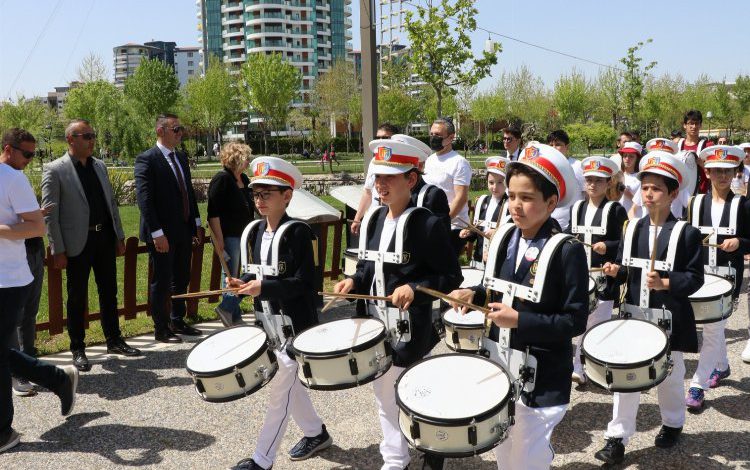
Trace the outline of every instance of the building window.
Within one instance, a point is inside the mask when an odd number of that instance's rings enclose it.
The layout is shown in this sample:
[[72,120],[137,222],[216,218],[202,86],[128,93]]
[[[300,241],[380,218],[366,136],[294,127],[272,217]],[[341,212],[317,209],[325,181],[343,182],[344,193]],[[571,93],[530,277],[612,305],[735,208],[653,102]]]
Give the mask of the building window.
[[193,66],[194,64],[194,62],[192,61],[188,61],[188,66]]
[[189,71],[188,69],[188,75],[193,75],[193,71],[194,72],[191,68]]
[[187,54],[189,58],[192,58],[193,56],[193,52],[188,52],[188,54]]

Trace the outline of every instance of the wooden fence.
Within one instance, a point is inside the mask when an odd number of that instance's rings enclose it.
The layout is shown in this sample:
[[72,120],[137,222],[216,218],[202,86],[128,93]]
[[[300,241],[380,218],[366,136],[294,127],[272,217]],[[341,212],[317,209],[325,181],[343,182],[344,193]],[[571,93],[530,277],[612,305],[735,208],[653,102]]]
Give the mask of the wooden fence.
[[[148,257],[148,251],[145,244],[140,244],[138,238],[130,237],[125,242],[125,248],[122,278],[122,287],[118,292],[118,300],[123,303],[118,308],[118,315],[123,316],[125,320],[134,319],[139,312],[145,312],[150,315],[150,299],[143,303],[137,303],[137,274],[140,269],[148,268],[148,279],[151,279],[152,272]],[[319,237],[318,250],[324,278],[337,279],[341,273],[342,231],[345,225],[343,215],[337,221],[312,224]],[[53,267],[51,254],[48,247],[45,263],[47,274],[48,312],[48,321],[37,323],[36,327],[37,331],[48,331],[52,335],[62,333],[66,323],[63,304],[63,271]],[[193,248],[191,264],[191,275],[187,292],[196,292],[201,290],[203,268],[204,250],[212,250],[210,238],[205,236],[203,243]],[[220,287],[221,268],[218,258],[215,254],[211,257],[211,268],[209,276],[209,289],[214,290]],[[99,311],[91,312],[87,309],[84,316],[85,328],[88,328],[89,322],[102,318]],[[197,313],[198,299],[186,300],[187,314],[193,316]],[[333,232],[332,251],[328,253],[328,240],[331,227]],[[218,302],[219,296],[208,297],[208,302]],[[331,257],[331,269],[326,269],[326,262]],[[201,232],[205,233],[204,228],[199,228]]]

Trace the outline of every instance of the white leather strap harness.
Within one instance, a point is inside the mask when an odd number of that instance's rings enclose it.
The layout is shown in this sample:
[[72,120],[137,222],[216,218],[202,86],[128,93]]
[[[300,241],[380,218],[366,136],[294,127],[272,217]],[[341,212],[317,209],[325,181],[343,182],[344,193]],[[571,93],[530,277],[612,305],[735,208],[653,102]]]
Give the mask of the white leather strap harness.
[[[580,200],[575,202],[572,208],[571,219],[571,232],[574,234],[583,234],[585,244],[584,247],[587,258],[588,267],[591,268],[592,235],[606,235],[608,219],[611,209],[614,203],[613,201],[609,201],[603,206],[602,211],[601,221],[599,226],[589,226],[581,224],[578,216],[580,208],[582,204],[587,204],[586,200]],[[585,222],[585,211],[584,213],[584,224]],[[589,210],[588,206],[585,210]]]
[[693,197],[690,204],[690,224],[699,229],[702,235],[708,235],[708,265],[704,265],[706,273],[714,274],[722,276],[728,275],[732,276],[736,274],[735,269],[730,266],[717,266],[717,252],[718,236],[723,235],[732,236],[737,234],[737,218],[741,196],[735,194],[730,203],[729,227],[714,227],[711,225],[700,225],[700,218],[702,213],[706,195],[700,194]]

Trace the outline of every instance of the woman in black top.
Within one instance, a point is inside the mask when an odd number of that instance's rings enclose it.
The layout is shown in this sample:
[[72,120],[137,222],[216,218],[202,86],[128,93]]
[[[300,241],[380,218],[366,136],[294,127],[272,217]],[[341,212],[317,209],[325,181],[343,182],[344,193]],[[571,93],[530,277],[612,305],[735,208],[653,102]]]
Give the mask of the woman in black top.
[[[213,236],[215,246],[219,252],[223,252],[229,269],[233,272],[222,274],[222,287],[227,276],[238,277],[240,260],[240,240],[243,230],[254,219],[254,206],[249,187],[249,179],[243,172],[247,169],[252,152],[249,146],[239,143],[229,143],[221,149],[221,161],[224,168],[211,179],[208,194],[208,220]],[[222,301],[215,309],[225,327],[241,323],[240,298],[233,294],[224,294]]]

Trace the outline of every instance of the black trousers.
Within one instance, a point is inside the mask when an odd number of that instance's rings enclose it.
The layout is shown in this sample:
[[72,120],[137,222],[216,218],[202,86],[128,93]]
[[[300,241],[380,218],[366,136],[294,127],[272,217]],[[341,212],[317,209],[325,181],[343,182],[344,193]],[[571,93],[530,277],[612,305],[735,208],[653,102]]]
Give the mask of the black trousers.
[[71,343],[71,351],[85,349],[84,313],[88,297],[88,283],[91,271],[93,270],[98,293],[102,328],[108,344],[121,337],[118,320],[117,310],[116,242],[114,234],[110,229],[99,232],[89,231],[85,247],[79,255],[68,258],[67,273],[67,325]]
[[0,288],[0,435],[5,435],[11,427],[14,414],[12,392],[11,375],[31,381],[52,391],[56,392],[66,379],[65,373],[59,368],[18,351],[7,346],[12,335],[15,335],[18,318],[21,314],[28,294],[28,286],[18,287]]
[[[154,323],[156,332],[161,332],[168,329],[168,320],[180,320],[184,318],[186,313],[186,305],[184,300],[171,300],[171,296],[186,293],[189,282],[192,251],[192,236],[186,227],[186,232],[181,236],[168,236],[169,250],[166,254],[157,252],[153,243],[148,243],[149,259],[153,270],[150,285],[151,313]],[[171,301],[171,315],[168,311],[168,306]]]
[[452,229],[450,233],[451,244],[454,249],[455,253],[460,257],[461,252],[468,240],[459,236],[461,229]]

